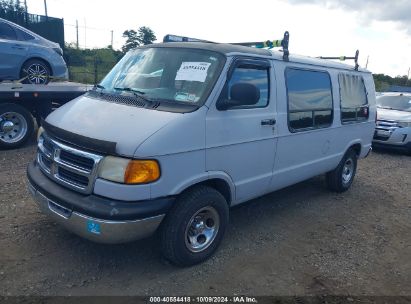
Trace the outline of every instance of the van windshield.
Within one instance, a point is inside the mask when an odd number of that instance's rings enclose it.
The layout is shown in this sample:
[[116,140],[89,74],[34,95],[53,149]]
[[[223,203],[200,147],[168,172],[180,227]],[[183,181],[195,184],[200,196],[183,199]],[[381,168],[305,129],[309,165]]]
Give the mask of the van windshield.
[[98,87],[110,93],[121,94],[133,94],[150,101],[156,101],[170,103],[188,104],[201,106],[206,100],[220,74],[225,61],[225,57],[218,53],[205,50],[167,47],[167,48],[154,47],[152,48],[143,48],[134,50],[127,53],[123,58],[103,80]]
[[381,108],[396,110],[401,111],[406,111],[411,112],[411,96],[401,95],[397,95],[399,96],[382,96],[377,98],[377,106]]

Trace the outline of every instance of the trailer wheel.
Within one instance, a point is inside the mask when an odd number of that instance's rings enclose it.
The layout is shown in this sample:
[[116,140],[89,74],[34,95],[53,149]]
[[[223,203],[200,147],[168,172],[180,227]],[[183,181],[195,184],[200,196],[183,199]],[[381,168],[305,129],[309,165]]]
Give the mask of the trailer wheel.
[[26,78],[23,82],[23,83],[32,84],[44,84],[42,85],[48,84],[50,80],[51,72],[49,67],[44,61],[36,59],[32,59],[25,62],[21,70],[20,77],[23,78],[27,77]]
[[34,129],[34,124],[33,119],[30,113],[24,108],[18,105],[14,104],[4,104],[0,106],[0,148],[10,149],[19,147],[25,143],[29,139],[33,133]]

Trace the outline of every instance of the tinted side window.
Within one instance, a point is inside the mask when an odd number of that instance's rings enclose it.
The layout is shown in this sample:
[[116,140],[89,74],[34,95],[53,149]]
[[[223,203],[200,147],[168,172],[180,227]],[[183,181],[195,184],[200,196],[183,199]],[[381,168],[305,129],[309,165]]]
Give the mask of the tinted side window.
[[240,108],[251,108],[266,107],[269,102],[269,68],[263,67],[259,67],[241,66],[241,65],[235,69],[228,84],[226,94],[230,100],[231,96],[228,96],[231,88],[234,84],[239,83],[249,83],[255,85],[260,91],[260,98],[257,104],[252,106],[243,106]]
[[331,80],[329,74],[324,72],[290,68],[286,70],[286,76],[289,116],[289,126],[292,131],[302,131],[306,129],[324,128],[330,126],[333,120],[333,104],[331,84]]
[[34,40],[35,38],[33,36],[27,33],[26,32],[19,29],[15,28],[15,30],[19,36],[19,40],[25,40],[23,41]]
[[0,39],[17,40],[16,34],[13,28],[7,24],[2,22],[0,22]]
[[367,96],[363,78],[359,76],[340,73],[339,78],[341,101],[341,118],[343,123],[355,122],[359,122],[363,121],[368,120],[369,116],[369,109]]

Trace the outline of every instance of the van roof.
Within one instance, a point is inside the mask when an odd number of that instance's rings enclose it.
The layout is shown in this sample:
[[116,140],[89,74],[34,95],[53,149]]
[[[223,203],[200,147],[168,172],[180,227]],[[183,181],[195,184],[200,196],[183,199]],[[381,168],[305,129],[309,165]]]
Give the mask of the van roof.
[[[152,47],[163,48],[187,48],[208,50],[220,53],[226,56],[237,54],[249,54],[252,56],[259,56],[270,57],[274,59],[283,61],[283,53],[275,50],[262,49],[238,45],[221,43],[192,42],[173,42],[171,43],[161,43],[144,46],[140,48],[148,48]],[[289,61],[292,62],[324,67],[331,68],[355,71],[354,66],[329,60],[305,56],[290,54]],[[370,73],[367,69],[359,68],[358,72]]]

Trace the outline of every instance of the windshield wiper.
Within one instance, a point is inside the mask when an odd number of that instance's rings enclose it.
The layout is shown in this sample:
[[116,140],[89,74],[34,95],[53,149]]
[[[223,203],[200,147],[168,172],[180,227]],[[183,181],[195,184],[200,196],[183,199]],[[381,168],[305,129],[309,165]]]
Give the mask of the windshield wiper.
[[114,90],[126,92],[130,92],[133,93],[136,98],[139,98],[143,100],[149,104],[146,106],[150,106],[155,101],[149,98],[143,96],[146,94],[146,93],[133,88],[126,88],[118,87],[114,87]]
[[125,88],[121,87],[114,87],[114,90],[116,90],[130,92],[137,93],[139,95],[145,95],[146,93],[142,91],[132,88],[124,87]]
[[95,87],[96,88],[105,90],[106,88],[103,86],[99,84],[96,84]]
[[392,107],[380,106],[377,105],[378,109],[379,108],[385,109],[394,110]]

